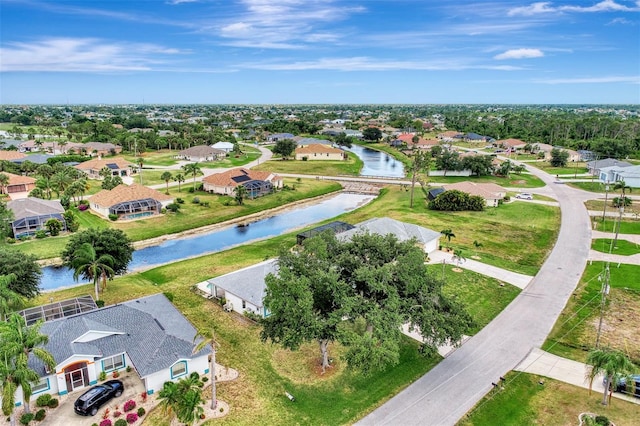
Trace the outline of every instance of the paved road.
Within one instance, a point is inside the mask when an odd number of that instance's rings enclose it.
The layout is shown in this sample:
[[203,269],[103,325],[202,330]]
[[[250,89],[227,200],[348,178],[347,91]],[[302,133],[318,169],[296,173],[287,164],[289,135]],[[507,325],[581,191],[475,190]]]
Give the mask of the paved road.
[[574,190],[564,185],[554,185],[552,177],[535,169],[529,169],[536,175],[552,186],[562,212],[561,227],[556,245],[536,277],[506,309],[487,326],[424,376],[358,423],[362,425],[453,425],[461,418],[492,388],[491,384],[518,365],[532,349],[542,344],[578,283],[586,263],[591,240],[590,221],[583,203],[585,192]]

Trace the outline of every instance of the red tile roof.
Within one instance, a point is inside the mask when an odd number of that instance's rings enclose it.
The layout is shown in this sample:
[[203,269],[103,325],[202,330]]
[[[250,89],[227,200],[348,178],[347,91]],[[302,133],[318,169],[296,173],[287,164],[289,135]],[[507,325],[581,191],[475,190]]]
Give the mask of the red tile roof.
[[135,184],[129,185],[122,184],[110,190],[103,190],[95,194],[88,199],[89,202],[96,204],[102,207],[109,207],[119,203],[123,202],[147,199],[151,198],[161,202],[171,200],[174,198],[149,187],[133,183]]
[[259,171],[242,168],[227,170],[226,172],[213,174],[203,178],[203,182],[212,185],[222,187],[228,187],[226,186],[234,187],[238,185],[232,178],[244,175],[249,177],[252,180],[257,180],[275,182],[283,179],[279,175],[266,171]]

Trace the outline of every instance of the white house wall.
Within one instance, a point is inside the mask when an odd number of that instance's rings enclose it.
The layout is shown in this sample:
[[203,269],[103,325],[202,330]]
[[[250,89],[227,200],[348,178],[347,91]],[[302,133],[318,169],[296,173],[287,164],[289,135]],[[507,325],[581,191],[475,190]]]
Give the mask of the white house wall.
[[160,391],[163,387],[164,383],[168,381],[176,381],[187,376],[195,371],[202,376],[203,375],[209,373],[209,367],[208,354],[194,359],[184,359],[179,361],[187,361],[187,369],[186,374],[172,379],[171,376],[171,369],[169,368],[149,375],[144,378],[147,393],[150,395]]

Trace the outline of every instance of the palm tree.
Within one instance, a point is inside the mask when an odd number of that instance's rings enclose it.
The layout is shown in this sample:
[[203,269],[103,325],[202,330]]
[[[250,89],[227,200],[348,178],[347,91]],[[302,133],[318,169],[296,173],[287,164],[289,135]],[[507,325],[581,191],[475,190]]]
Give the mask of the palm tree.
[[73,179],[65,170],[60,170],[54,174],[51,178],[51,184],[52,188],[56,191],[58,197],[73,183]]
[[410,200],[410,208],[413,208],[414,190],[415,185],[417,178],[418,173],[426,169],[428,170],[431,165],[431,155],[425,152],[421,151],[417,151],[415,154],[413,163],[412,164],[412,178]]
[[458,249],[454,251],[454,256],[453,254],[452,260],[455,261],[458,266],[460,266],[466,259],[463,254],[463,251],[460,249]]
[[7,275],[0,275],[0,320],[5,320],[8,314],[20,308],[24,305],[24,299],[17,293],[10,289],[10,285],[16,281],[16,277],[14,273]]
[[[630,193],[633,189],[627,185],[624,180],[616,182],[612,190],[620,190],[621,195],[619,199],[621,200],[625,200],[625,192],[628,190]],[[617,222],[615,235],[613,243],[613,247],[616,247],[618,237],[621,223],[624,211],[624,202],[619,204],[619,217]]]
[[179,193],[180,191],[181,193],[181,183],[185,181],[184,175],[180,173],[178,173],[173,179],[178,182]]
[[455,235],[451,229],[445,229],[441,231],[441,234],[445,236],[446,237],[449,244],[450,244],[451,238],[455,238]]
[[193,350],[193,354],[199,352],[207,346],[211,347],[210,367],[211,383],[212,390],[211,403],[211,409],[217,409],[216,378],[216,344],[213,331],[209,333],[203,334],[197,334],[194,338],[194,342],[199,338],[203,338],[196,346]]
[[235,198],[235,199],[238,204],[239,205],[243,205],[244,200],[247,194],[247,189],[244,185],[240,184],[234,188]]
[[182,166],[183,171],[188,175],[191,174],[193,177],[193,190],[195,191],[196,176],[201,173],[201,168],[199,164],[197,163],[189,163]]
[[9,355],[5,352],[1,354],[0,365],[0,382],[2,390],[2,411],[5,416],[9,416],[10,424],[12,426],[16,425],[14,413],[15,403],[15,395],[18,385],[15,376],[16,364],[9,360]]
[[171,173],[172,172],[166,171],[162,173],[161,178],[161,179],[165,181],[166,185],[166,194],[169,194],[168,185],[169,182],[173,177]]
[[139,167],[139,174],[140,182],[141,186],[143,184],[142,175],[143,159],[141,158],[140,157],[137,161],[137,163]]
[[475,255],[477,257],[478,257],[477,250],[482,247],[483,247],[483,244],[480,242],[474,239],[473,244],[476,250]]
[[617,350],[607,349],[593,349],[587,356],[588,371],[587,376],[589,380],[589,389],[591,390],[592,384],[595,377],[602,373],[605,377],[602,405],[607,405],[608,401],[607,394],[616,387],[620,378],[627,376],[634,372],[636,367],[628,358],[625,354]]
[[9,176],[3,173],[0,173],[0,194],[2,194],[5,192],[5,188],[9,185]]
[[87,279],[92,279],[94,286],[97,301],[99,298],[99,282],[102,281],[102,289],[106,289],[106,280],[112,278],[115,274],[113,268],[115,262],[113,257],[108,254],[104,254],[98,257],[94,247],[89,243],[84,243],[74,251],[71,263],[74,273],[74,279],[77,280],[80,275]]
[[43,322],[38,322],[32,325],[27,325],[25,320],[20,314],[12,313],[6,322],[0,324],[0,342],[2,342],[2,351],[8,354],[10,361],[14,362],[15,367],[14,374],[14,378],[18,384],[22,387],[25,412],[29,413],[29,403],[32,392],[31,383],[37,383],[40,377],[37,373],[28,367],[28,357],[32,355],[42,361],[45,366],[51,370],[55,368],[56,363],[52,354],[42,347],[44,345],[48,343],[48,336],[39,332]]
[[168,415],[172,414],[180,398],[180,392],[176,383],[169,381],[164,383],[163,388],[159,391],[158,396],[159,404],[161,408],[163,414]]

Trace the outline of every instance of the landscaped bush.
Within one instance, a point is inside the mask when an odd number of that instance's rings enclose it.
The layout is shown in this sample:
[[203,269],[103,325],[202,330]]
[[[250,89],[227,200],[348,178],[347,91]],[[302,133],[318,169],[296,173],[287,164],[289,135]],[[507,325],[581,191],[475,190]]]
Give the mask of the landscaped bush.
[[115,422],[114,426],[127,426],[127,423],[125,419],[119,419]]
[[37,230],[35,233],[35,238],[38,239],[42,239],[47,237],[46,231],[42,230]]
[[201,203],[200,202],[200,201],[199,197],[195,197],[192,199],[192,203],[197,204]]
[[78,202],[78,204],[79,206],[84,205],[88,206],[89,204],[88,200],[83,199]]
[[23,425],[28,425],[34,418],[34,414],[32,413],[24,413],[20,418],[20,423]]
[[138,417],[142,417],[146,412],[146,411],[143,407],[139,407],[137,411]]
[[599,415],[595,417],[595,423],[598,425],[605,426],[609,426],[610,424],[610,423],[609,419],[605,416],[603,416]]
[[174,213],[175,213],[180,210],[180,205],[176,203],[171,203],[166,206],[166,209]]
[[470,195],[467,193],[457,190],[450,190],[441,193],[433,200],[428,205],[429,209],[443,211],[483,211],[485,206],[485,201],[482,197]]
[[59,403],[58,399],[54,398],[53,398],[49,401],[48,406],[48,407],[53,409],[58,407]]
[[126,372],[128,373],[132,371],[132,370],[131,366],[127,366],[126,368]]
[[11,244],[13,244],[17,241],[13,238],[9,237],[6,238],[6,243]]
[[105,302],[106,301],[102,300],[99,299],[95,301],[97,307],[100,308],[104,307],[105,306]]
[[44,407],[48,406],[50,402],[53,398],[52,395],[48,394],[41,394],[36,400],[36,406],[39,407]]
[[46,411],[43,409],[41,409],[37,411],[34,418],[37,421],[42,421],[46,416]]
[[118,411],[116,406],[116,410],[113,415],[114,415],[115,418],[117,418],[121,416],[122,414],[122,412]]
[[129,413],[126,418],[127,423],[131,424],[136,422],[138,419],[138,415],[135,413]]
[[136,407],[136,402],[133,400],[130,400],[126,401],[123,407],[124,411],[127,412],[131,411],[132,410]]
[[112,426],[112,421],[109,419],[105,419],[100,422],[99,426]]
[[78,210],[80,211],[84,211],[88,210],[89,206],[84,204],[80,204],[79,206],[78,204]]
[[185,203],[184,202],[184,199],[183,199],[179,197],[175,199],[176,203],[181,204]]
[[116,214],[109,214],[108,216],[111,221],[116,221],[118,219],[118,215]]

